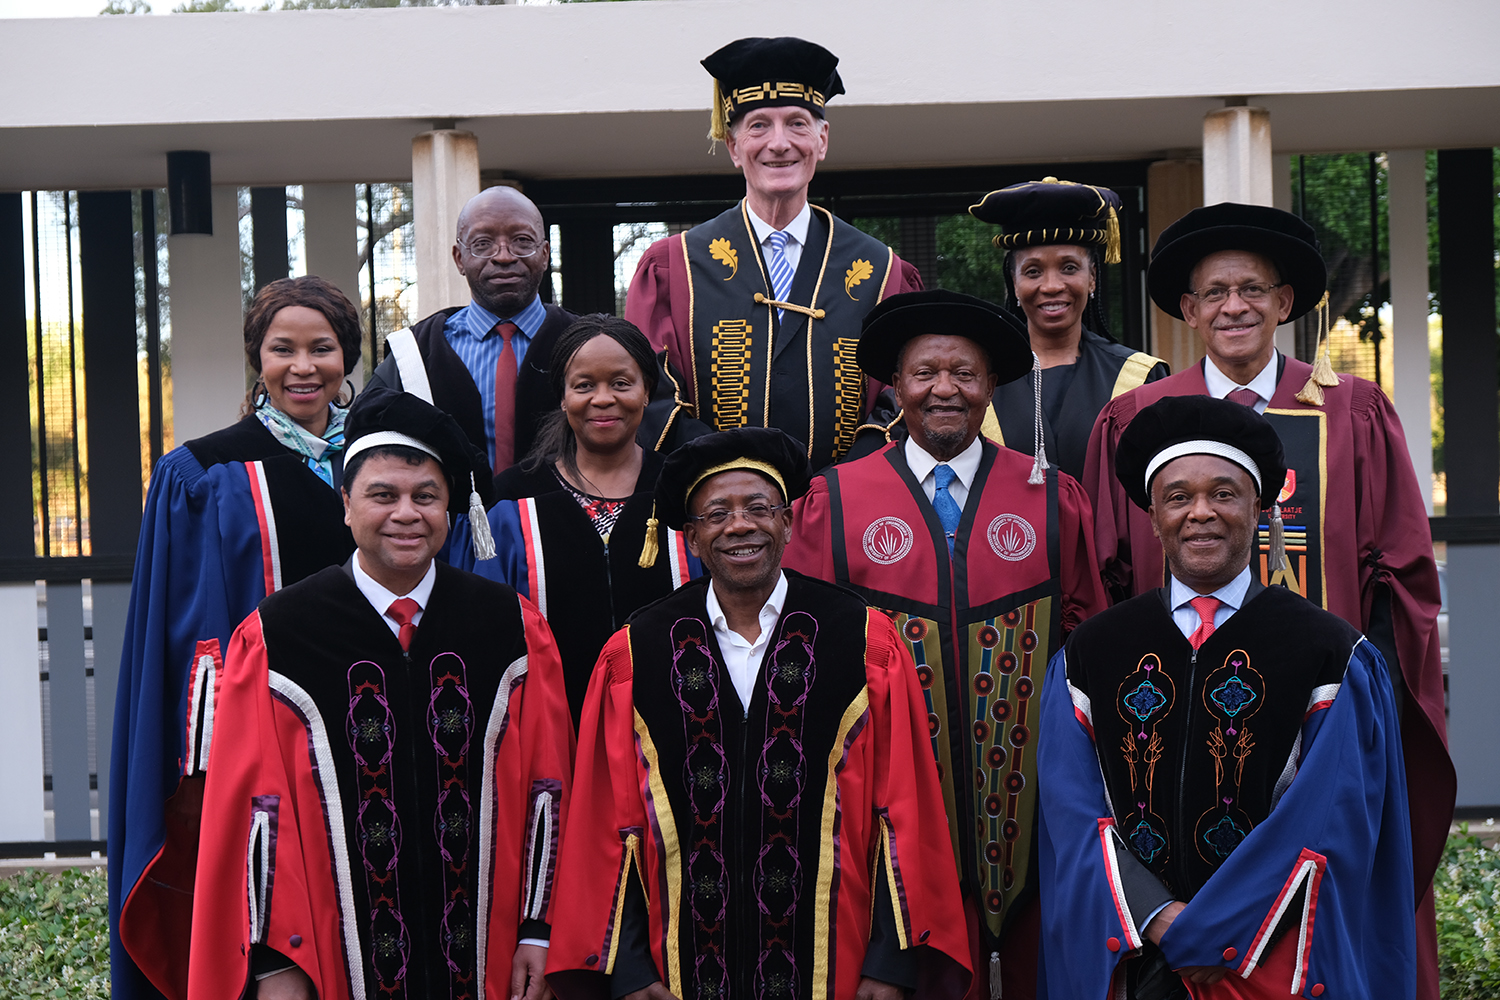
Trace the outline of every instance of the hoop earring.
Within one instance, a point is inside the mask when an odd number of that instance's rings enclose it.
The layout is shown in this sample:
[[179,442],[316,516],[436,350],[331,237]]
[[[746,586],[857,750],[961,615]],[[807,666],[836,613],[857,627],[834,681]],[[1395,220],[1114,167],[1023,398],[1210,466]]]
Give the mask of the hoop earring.
[[[346,380],[343,384],[333,400],[333,405],[341,409],[347,409],[352,403],[355,397],[356,393],[352,383]],[[347,390],[348,396],[347,400],[342,398]]]
[[256,409],[260,409],[265,405],[269,398],[269,394],[266,386],[262,378],[258,378],[251,390],[251,400],[252,406]]

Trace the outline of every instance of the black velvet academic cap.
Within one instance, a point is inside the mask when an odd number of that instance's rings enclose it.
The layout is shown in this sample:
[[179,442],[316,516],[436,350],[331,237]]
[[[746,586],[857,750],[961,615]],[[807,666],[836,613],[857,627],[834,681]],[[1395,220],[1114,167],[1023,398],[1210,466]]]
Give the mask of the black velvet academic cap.
[[1175,318],[1182,319],[1181,296],[1190,290],[1191,272],[1202,259],[1218,251],[1251,251],[1271,259],[1279,273],[1279,281],[1293,286],[1295,297],[1287,323],[1316,308],[1327,287],[1327,271],[1314,230],[1296,215],[1270,207],[1226,202],[1192,210],[1162,231],[1153,249],[1148,272],[1149,293],[1158,307]]
[[715,80],[712,138],[722,139],[724,127],[750,111],[760,107],[803,106],[823,118],[825,101],[845,92],[837,70],[838,58],[819,44],[793,37],[753,37],[739,39],[724,46],[700,62]]
[[375,386],[360,394],[350,409],[346,423],[345,463],[365,449],[392,444],[412,447],[432,455],[443,468],[450,485],[449,510],[455,513],[470,511],[470,491],[478,491],[486,506],[493,501],[484,491],[494,492],[485,458],[450,415],[411,393]]
[[864,318],[856,356],[861,369],[872,378],[888,383],[896,371],[901,350],[912,339],[928,334],[961,336],[973,340],[986,351],[1001,385],[1030,373],[1034,361],[1025,320],[994,304],[974,296],[939,288],[891,295],[877,304]]
[[1123,207],[1120,197],[1110,189],[1061,180],[1048,176],[1039,181],[1029,181],[990,192],[977,204],[969,208],[970,214],[984,222],[1002,226],[1005,232],[993,238],[995,247],[1006,250],[1043,245],[1096,245],[1104,248],[1106,262],[1115,263],[1121,259],[1118,213]]
[[1127,426],[1118,445],[1115,462],[1117,477],[1136,506],[1150,509],[1149,478],[1175,458],[1201,454],[1216,455],[1243,467],[1258,481],[1262,508],[1275,501],[1287,475],[1282,446],[1274,427],[1251,407],[1224,399],[1198,395],[1167,397],[1141,410]]
[[746,427],[702,436],[685,443],[667,456],[657,482],[654,497],[657,517],[670,528],[681,530],[689,519],[687,504],[694,490],[709,477],[726,471],[743,470],[757,473],[777,484],[783,495],[783,502],[789,504],[806,493],[810,478],[805,446],[777,428]]

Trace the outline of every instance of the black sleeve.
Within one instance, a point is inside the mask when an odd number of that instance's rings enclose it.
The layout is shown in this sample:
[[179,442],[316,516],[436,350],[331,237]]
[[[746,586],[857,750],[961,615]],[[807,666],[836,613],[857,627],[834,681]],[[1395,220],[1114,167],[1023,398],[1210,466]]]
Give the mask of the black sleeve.
[[689,404],[678,402],[679,388],[683,384],[683,376],[668,359],[668,352],[664,350],[656,354],[659,367],[657,386],[648,403],[636,436],[636,441],[643,449],[669,453],[682,444],[711,432],[713,428],[693,416]]
[[[1120,879],[1131,915],[1139,922],[1176,898],[1171,892],[1129,849],[1116,830],[1114,834],[1121,849],[1117,851]],[[1146,929],[1144,924],[1138,924],[1136,930],[1143,938]]]
[[637,878],[628,877],[622,912],[618,946],[613,971],[610,977],[610,997],[615,1000],[647,987],[661,979],[651,954],[649,944],[649,917],[643,888]]
[[1405,684],[1395,643],[1391,588],[1388,584],[1376,582],[1373,589],[1371,612],[1366,637],[1381,655],[1385,662],[1391,685],[1397,717],[1401,719],[1405,700]]
[[856,429],[854,442],[849,451],[838,462],[845,463],[870,455],[894,441],[903,441],[907,435],[900,407],[896,402],[893,390],[887,387],[877,395],[871,412]]
[[388,352],[387,355],[375,369],[371,377],[365,384],[365,390],[375,387],[380,387],[398,390],[404,389],[396,361]]
[[550,924],[544,920],[528,919],[521,922],[518,929],[517,941],[528,939],[550,941]]
[[914,990],[918,983],[918,960],[914,946],[902,951],[896,927],[893,905],[888,882],[885,878],[879,878],[876,885],[870,939],[862,969],[863,976],[900,987],[908,991]]

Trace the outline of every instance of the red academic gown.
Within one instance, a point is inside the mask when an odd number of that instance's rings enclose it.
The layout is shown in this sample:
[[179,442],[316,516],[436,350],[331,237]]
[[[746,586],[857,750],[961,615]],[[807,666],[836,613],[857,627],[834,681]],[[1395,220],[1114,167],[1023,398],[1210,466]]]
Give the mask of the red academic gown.
[[[1384,393],[1370,381],[1342,374],[1339,386],[1325,388],[1325,405],[1314,408],[1294,398],[1306,383],[1312,366],[1288,357],[1266,412],[1287,448],[1289,472],[1281,494],[1295,589],[1365,632],[1389,662],[1394,660],[1405,683],[1401,714],[1403,754],[1407,773],[1418,912],[1419,999],[1437,997],[1435,918],[1430,883],[1445,843],[1456,794],[1456,775],[1447,751],[1441,664],[1436,619],[1440,606],[1439,583],[1425,509],[1398,416]],[[1165,560],[1146,513],[1131,503],[1115,475],[1114,451],[1125,428],[1140,409],[1170,395],[1207,395],[1202,363],[1119,396],[1100,413],[1089,444],[1084,481],[1094,505],[1097,549],[1106,581],[1118,597],[1136,595],[1162,585]],[[1252,569],[1265,584],[1273,582],[1264,568],[1268,533],[1263,522],[1258,555],[1252,555]]]
[[889,609],[917,666],[929,731],[929,751],[937,761],[970,914],[977,993],[985,995],[992,962],[998,959],[1007,997],[1030,997],[1034,989],[1038,924],[1033,843],[1038,703],[1047,660],[1076,625],[1107,605],[1091,543],[1089,501],[1075,479],[1053,468],[1043,484],[1028,484],[1032,458],[984,440],[981,462],[968,494],[951,557],[938,518],[906,462],[903,443],[825,472],[795,506],[794,534],[784,557],[786,566],[852,589],[876,607]]
[[970,980],[961,906],[939,788],[931,767],[922,697],[911,661],[890,620],[842,590],[788,572],[788,592],[748,709],[741,706],[705,610],[707,580],[694,581],[635,615],[604,647],[585,702],[570,817],[564,838],[547,978],[561,999],[605,997],[621,956],[628,893],[645,890],[651,961],[665,986],[677,997],[726,996],[825,1000],[853,998],[864,969],[875,903],[882,899],[901,952],[917,960],[916,996],[958,998]]
[[320,1000],[372,997],[507,998],[517,938],[547,932],[560,828],[565,819],[573,740],[557,651],[544,619],[510,589],[439,564],[438,577],[408,657],[343,567],[332,567],[264,601],[231,637],[221,687],[204,803],[189,977],[189,997],[234,1000],[245,990],[257,944],[295,961],[314,983]]

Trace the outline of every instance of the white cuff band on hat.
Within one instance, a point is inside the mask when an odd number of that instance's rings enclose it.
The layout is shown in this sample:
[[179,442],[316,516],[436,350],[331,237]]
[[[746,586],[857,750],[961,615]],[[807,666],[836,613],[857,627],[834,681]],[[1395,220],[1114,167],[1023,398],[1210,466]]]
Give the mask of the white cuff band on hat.
[[417,439],[397,431],[383,430],[372,432],[361,437],[347,447],[344,456],[344,463],[346,467],[356,455],[367,449],[389,445],[398,445],[413,448],[430,456],[442,466],[442,460],[433,448]]
[[1259,495],[1261,491],[1261,476],[1258,466],[1246,452],[1221,441],[1201,439],[1181,442],[1168,446],[1154,456],[1147,465],[1144,482],[1145,491],[1149,497],[1152,479],[1158,470],[1171,461],[1184,456],[1205,454],[1220,457],[1241,466],[1251,475]]

